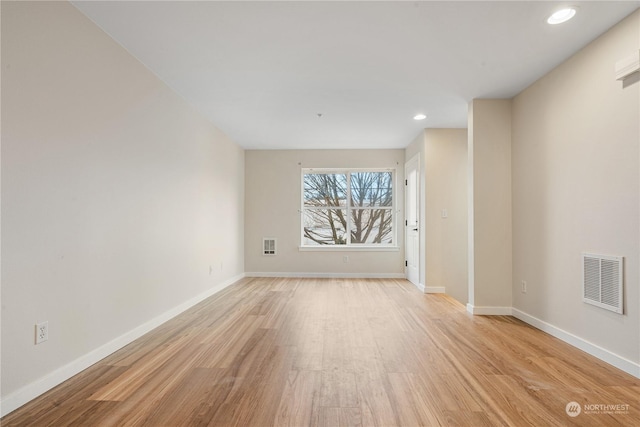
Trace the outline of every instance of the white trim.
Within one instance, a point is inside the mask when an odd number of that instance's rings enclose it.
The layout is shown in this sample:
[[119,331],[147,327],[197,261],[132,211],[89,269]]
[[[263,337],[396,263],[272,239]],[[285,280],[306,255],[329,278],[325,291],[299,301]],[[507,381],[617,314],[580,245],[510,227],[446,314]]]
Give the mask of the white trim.
[[133,329],[71,362],[53,371],[41,378],[25,386],[3,398],[0,402],[0,416],[4,416],[82,371],[152,330],[200,302],[242,279],[246,275],[240,274],[224,281],[195,297],[188,300]]
[[353,168],[349,167],[327,168],[313,168],[304,167],[300,170],[320,174],[341,174],[351,172],[394,172],[398,169],[395,167],[367,167]]
[[442,293],[440,294],[446,293],[445,291],[445,287],[433,286],[429,286],[425,287],[427,288],[423,287],[425,293]]
[[410,243],[408,237],[410,228],[408,225],[409,207],[408,205],[410,198],[414,196],[409,196],[408,185],[409,171],[414,168],[417,175],[414,192],[416,197],[416,214],[415,223],[410,227],[418,230],[417,240],[418,242],[418,253],[413,255],[417,256],[417,277],[412,281],[426,294],[426,288],[422,282],[426,282],[423,272],[425,259],[423,255],[425,245],[423,242],[424,233],[423,220],[423,211],[422,206],[423,198],[421,180],[422,176],[420,150],[404,163],[404,178],[405,182],[404,191],[404,224],[399,225],[403,229],[405,258],[405,274],[408,280],[409,267],[407,254]]
[[358,246],[356,243],[351,245],[329,245],[307,246],[299,246],[298,248],[300,252],[311,251],[316,251],[321,252],[325,251],[330,252],[338,252],[342,251],[349,252],[369,252],[367,251],[374,252],[384,251],[389,252],[399,252],[399,246]]
[[599,346],[590,342],[530,315],[515,308],[512,308],[512,315],[526,323],[563,341],[625,372],[640,379],[640,364],[629,360]]
[[[390,167],[388,168],[301,168],[301,188],[299,216],[300,221],[299,225],[300,237],[300,241],[299,250],[318,250],[313,246],[304,244],[304,222],[303,218],[305,210],[318,210],[338,208],[346,211],[347,217],[351,217],[351,211],[361,209],[385,209],[390,211],[392,216],[392,228],[391,245],[387,246],[388,250],[394,250],[393,247],[397,248],[399,216],[401,211],[397,207],[397,200],[398,196],[397,185],[397,173],[398,171],[396,167]],[[366,207],[350,206],[350,203],[346,203],[345,206],[328,207],[313,207],[305,206],[305,189],[304,180],[305,174],[344,174],[346,177],[346,192],[347,200],[351,199],[351,174],[355,172],[391,173],[392,201],[392,206]],[[349,247],[358,246],[368,248],[374,245],[355,244],[351,243],[351,221],[347,219],[346,224],[345,234],[347,242],[343,245],[329,245],[331,249],[336,246],[345,246]]]
[[245,277],[253,277],[257,278],[262,277],[302,278],[364,278],[397,279],[405,279],[405,275],[402,273],[342,273],[338,272],[324,273],[291,272],[290,272],[250,272],[245,273]]
[[[427,293],[427,288],[421,283],[417,283],[419,284],[414,284],[418,289],[424,293]],[[406,279],[406,274],[405,277]]]
[[475,306],[468,303],[466,306],[468,312],[474,315],[512,315],[512,307],[489,307]]

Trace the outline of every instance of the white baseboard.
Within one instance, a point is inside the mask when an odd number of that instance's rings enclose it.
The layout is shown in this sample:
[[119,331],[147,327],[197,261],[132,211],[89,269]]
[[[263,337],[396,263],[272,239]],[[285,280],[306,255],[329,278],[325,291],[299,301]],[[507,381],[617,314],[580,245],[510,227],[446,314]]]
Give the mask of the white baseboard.
[[[220,283],[203,293],[175,307],[126,333],[32,383],[27,385],[5,397],[0,402],[0,417],[4,416],[82,371],[150,331],[198,303],[245,277],[300,277],[323,278],[405,278],[404,274],[384,273],[258,273],[254,272],[237,275]],[[640,364],[624,358],[594,344],[512,307],[476,307],[467,303],[467,311],[475,315],[511,315],[579,349],[640,379]],[[444,293],[444,287],[427,287],[418,283],[418,288],[427,293]]]
[[512,307],[476,307],[467,303],[467,311],[475,315],[511,315],[534,327],[555,337],[631,375],[640,379],[640,364],[627,359],[588,341],[517,309]]
[[466,306],[468,312],[474,315],[512,315],[512,307],[491,307],[475,306],[468,303]]
[[365,278],[398,279],[404,279],[405,275],[402,273],[317,273],[295,272],[250,272],[245,273],[245,277],[271,277],[294,278]]
[[445,291],[445,287],[427,286],[421,283],[417,283],[419,284],[414,284],[421,292],[426,293],[446,293]]
[[421,283],[416,283],[418,284],[414,284],[422,293],[426,293],[426,289],[424,285]]
[[216,285],[203,293],[169,310],[141,325],[60,368],[6,396],[0,402],[0,417],[4,416],[94,364],[145,334],[202,301],[243,278],[245,274],[240,274]]
[[550,324],[517,309],[512,308],[513,316],[532,326],[545,332],[573,346],[578,348],[599,359],[640,379],[640,364],[624,358],[612,352]]

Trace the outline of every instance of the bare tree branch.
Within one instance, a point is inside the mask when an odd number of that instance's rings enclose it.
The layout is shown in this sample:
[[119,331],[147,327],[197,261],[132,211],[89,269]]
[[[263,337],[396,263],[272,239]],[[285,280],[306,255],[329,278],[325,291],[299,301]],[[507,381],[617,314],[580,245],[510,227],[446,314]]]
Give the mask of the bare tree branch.
[[[346,188],[347,174],[304,174],[304,206],[310,208],[305,210],[304,236],[311,241],[320,244],[346,244],[347,221],[350,221],[350,243],[381,243],[392,237],[392,213],[389,208],[392,204],[392,174],[388,172],[353,172],[350,176],[351,188]],[[345,215],[350,210],[350,215]]]

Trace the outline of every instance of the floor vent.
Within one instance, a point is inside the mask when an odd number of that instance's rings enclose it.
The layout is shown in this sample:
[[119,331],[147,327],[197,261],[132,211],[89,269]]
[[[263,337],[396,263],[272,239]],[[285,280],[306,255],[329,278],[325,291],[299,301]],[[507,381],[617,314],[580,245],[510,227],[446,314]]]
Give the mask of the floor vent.
[[598,255],[593,254],[583,253],[583,301],[590,304],[621,314],[623,313],[623,257]]
[[276,239],[274,238],[263,238],[263,255],[268,256],[275,256],[276,254]]

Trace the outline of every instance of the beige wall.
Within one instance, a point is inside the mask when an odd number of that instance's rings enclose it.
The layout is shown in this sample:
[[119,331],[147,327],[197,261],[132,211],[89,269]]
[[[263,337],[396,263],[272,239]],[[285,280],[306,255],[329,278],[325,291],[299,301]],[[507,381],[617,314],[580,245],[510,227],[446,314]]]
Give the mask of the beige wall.
[[[424,129],[405,150],[406,161],[417,155],[420,160],[420,224],[424,224],[420,228],[420,284],[425,287],[427,292],[442,291],[454,297],[463,303],[467,302],[468,283],[467,276],[467,129]],[[446,209],[449,215],[446,219],[442,218],[442,209]]]
[[[468,291],[467,270],[467,129],[425,129],[425,161],[426,181],[425,185],[426,207],[426,288],[443,287],[447,293],[466,305]],[[447,218],[442,217],[442,209],[447,209]]]
[[[443,287],[461,301],[465,290],[459,289],[461,232],[451,221],[463,203],[447,187],[464,179],[461,170],[444,167],[445,163],[457,166],[462,146],[439,143],[460,138],[435,129],[420,134],[406,150],[244,151],[196,113],[146,69],[68,3],[2,2],[2,318],[2,398],[44,377],[153,318],[246,271],[273,273],[311,273],[395,276],[404,274],[403,191],[397,192],[399,250],[391,252],[299,252],[300,168],[305,167],[394,167],[401,183],[405,159],[416,153],[421,156],[422,181],[427,187],[420,207],[429,230],[421,236],[422,257],[421,284]],[[470,302],[477,306],[514,308],[634,362],[640,363],[640,149],[640,83],[624,86],[614,79],[614,63],[640,49],[640,12],[634,14],[512,100],[473,100],[469,113],[469,260]],[[625,315],[618,315],[581,303],[580,254],[585,251],[625,255]],[[33,345],[35,321],[49,320],[50,340],[40,346]],[[279,256],[263,257],[260,253],[262,236],[278,237]],[[520,280],[528,281],[528,293],[520,293]],[[449,209],[448,221],[439,217],[442,208]],[[428,172],[444,180],[429,180]]]
[[[615,62],[640,50],[640,12],[639,10],[516,97],[513,102],[513,307],[636,363],[640,361],[639,272],[639,200],[640,82],[626,87],[614,77]],[[625,315],[620,315],[583,303],[581,293],[581,253],[585,251],[625,256]],[[521,280],[527,280],[527,294],[520,293]]]
[[[79,358],[157,316],[243,272],[244,151],[196,113],[143,66],[68,3],[2,2],[2,378],[3,398]],[[34,323],[49,321],[49,341],[34,346]]]
[[469,135],[469,182],[471,194],[469,205],[470,214],[469,265],[470,285],[469,304],[477,308],[488,307],[502,307],[506,309],[511,307],[512,292],[511,288],[512,248],[511,192],[511,100],[474,99],[470,106]]
[[[401,183],[404,176],[404,150],[248,150],[245,155],[246,187],[245,267],[247,273],[310,273],[373,276],[404,276],[404,243],[403,228],[404,194],[403,187],[398,185],[396,196],[397,219],[396,224],[399,247],[397,251],[370,252],[356,251],[308,252],[299,250],[300,239],[301,168],[396,168],[396,183]],[[277,237],[278,251],[277,256],[262,256],[262,237]],[[343,256],[349,256],[349,262],[343,262]]]

